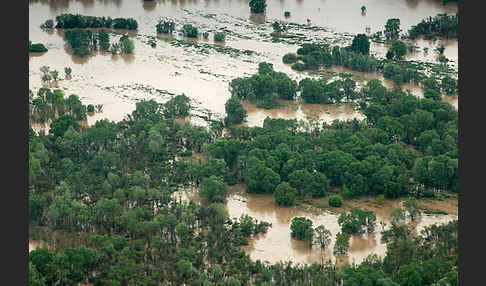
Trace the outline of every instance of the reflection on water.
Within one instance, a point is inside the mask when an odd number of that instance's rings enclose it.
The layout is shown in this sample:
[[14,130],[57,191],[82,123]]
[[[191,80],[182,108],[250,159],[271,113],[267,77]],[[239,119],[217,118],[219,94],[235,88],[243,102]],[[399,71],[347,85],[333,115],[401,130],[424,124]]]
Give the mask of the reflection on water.
[[[226,202],[226,207],[231,218],[238,218],[243,214],[247,214],[260,221],[265,221],[273,223],[267,232],[249,240],[249,245],[242,247],[252,258],[273,263],[284,260],[291,260],[295,263],[302,263],[325,262],[329,260],[338,262],[359,263],[372,253],[382,256],[386,255],[386,245],[381,243],[381,229],[380,221],[390,226],[390,212],[401,205],[401,201],[390,201],[377,205],[370,205],[359,202],[346,202],[352,206],[373,210],[377,217],[376,233],[355,235],[351,237],[348,255],[333,256],[332,251],[334,245],[336,233],[340,231],[338,220],[339,213],[345,209],[339,208],[335,214],[325,211],[316,214],[294,207],[280,207],[275,204],[273,194],[247,194],[244,190],[244,185],[236,185],[231,187],[232,191]],[[329,249],[322,251],[315,246],[309,248],[309,243],[293,239],[290,235],[290,223],[293,218],[298,216],[305,216],[313,221],[313,226],[323,225],[331,232],[332,240]],[[457,218],[457,208],[456,215],[424,215],[414,225],[414,233],[418,233],[426,226],[445,223]],[[181,190],[174,195],[183,199],[189,199],[200,202],[195,189],[187,193]]]

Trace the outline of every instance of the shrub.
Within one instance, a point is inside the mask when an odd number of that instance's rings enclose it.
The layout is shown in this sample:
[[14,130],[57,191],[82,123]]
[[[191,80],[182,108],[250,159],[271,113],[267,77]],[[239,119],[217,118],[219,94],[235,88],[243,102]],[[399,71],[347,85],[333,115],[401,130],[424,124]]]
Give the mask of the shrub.
[[165,21],[161,20],[156,26],[157,33],[168,34],[172,34],[175,29],[175,23],[172,21]]
[[190,24],[185,24],[182,29],[182,32],[185,37],[192,38],[197,38],[199,33],[198,32],[197,28],[193,26]]
[[87,112],[94,112],[95,110],[94,105],[90,104],[87,106]]
[[376,201],[381,204],[382,203],[384,202],[385,198],[383,194],[381,194],[376,197]]
[[299,62],[295,62],[291,67],[293,70],[302,71],[306,70],[307,69],[307,65],[305,63]]
[[275,192],[274,194],[276,203],[281,206],[291,206],[295,204],[295,196],[297,195],[297,191],[293,188],[286,182],[282,182],[276,187]]
[[337,196],[338,195],[334,195],[330,197],[328,202],[330,206],[337,207],[338,207],[342,206],[342,202],[343,204],[341,197]]
[[29,52],[47,52],[48,50],[42,43],[32,44],[29,40]]
[[288,11],[285,11],[284,14],[285,17],[290,17],[291,15],[292,14]]
[[251,13],[261,13],[265,12],[266,6],[267,6],[266,1],[267,0],[250,0],[249,5]]
[[288,53],[284,55],[282,60],[283,60],[284,63],[288,64],[292,64],[296,62],[297,60],[298,59],[296,54],[292,53]]
[[299,240],[311,240],[313,235],[314,230],[312,225],[312,221],[311,220],[304,217],[296,217],[292,219],[290,227],[291,229],[291,236]]
[[52,29],[54,27],[54,23],[52,19],[50,19],[46,20],[43,24],[40,25],[41,28],[48,29]]
[[133,53],[134,48],[134,44],[133,41],[128,38],[129,37],[125,35],[120,38],[121,49],[123,53]]
[[221,42],[225,41],[225,34],[222,32],[218,32],[214,34],[214,41],[217,42]]

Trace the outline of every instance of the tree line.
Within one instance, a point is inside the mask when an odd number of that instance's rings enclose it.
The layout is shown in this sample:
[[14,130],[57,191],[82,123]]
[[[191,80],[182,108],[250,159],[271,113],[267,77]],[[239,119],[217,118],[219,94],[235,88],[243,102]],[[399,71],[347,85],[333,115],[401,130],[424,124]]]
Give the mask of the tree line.
[[138,23],[135,19],[131,18],[117,18],[113,19],[110,17],[106,17],[86,16],[78,14],[64,13],[56,16],[56,24],[54,27],[54,21],[51,19],[46,20],[46,22],[41,25],[41,28],[75,29],[73,28],[77,28],[79,29],[92,28],[120,29],[135,30],[138,28]]

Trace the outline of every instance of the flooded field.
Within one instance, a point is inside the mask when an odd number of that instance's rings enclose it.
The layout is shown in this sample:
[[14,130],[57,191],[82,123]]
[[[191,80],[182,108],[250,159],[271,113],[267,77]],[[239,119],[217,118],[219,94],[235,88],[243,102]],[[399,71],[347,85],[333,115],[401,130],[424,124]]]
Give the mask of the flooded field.
[[[58,86],[68,94],[78,94],[84,104],[103,104],[104,111],[88,118],[88,125],[102,118],[118,121],[133,110],[137,101],[144,99],[152,99],[163,102],[173,95],[183,93],[196,101],[199,106],[224,116],[224,103],[229,97],[228,83],[232,78],[251,75],[256,72],[258,63],[264,61],[273,63],[275,70],[287,73],[297,80],[309,75],[292,70],[280,60],[285,53],[295,52],[299,43],[285,42],[274,43],[270,35],[272,21],[283,20],[294,23],[290,31],[306,39],[321,40],[337,45],[349,44],[354,33],[364,32],[365,27],[371,27],[372,33],[383,28],[387,18],[397,17],[401,18],[401,28],[405,30],[425,17],[439,13],[457,13],[457,5],[451,3],[445,6],[439,1],[350,1],[317,1],[311,5],[304,5],[303,1],[268,1],[267,14],[250,17],[247,1],[120,1],[30,1],[29,2],[29,40],[44,43],[49,51],[43,54],[30,54],[29,59],[29,87],[35,91],[42,86],[39,68],[45,65],[59,71],[63,80],[64,67],[72,67],[72,78],[59,81]],[[135,51],[132,55],[115,55],[99,52],[84,58],[74,57],[63,41],[63,32],[59,30],[44,31],[38,26],[48,19],[53,19],[61,13],[77,13],[94,16],[133,17],[139,22],[138,31],[127,33],[134,39]],[[311,113],[323,120],[330,121],[334,119],[361,118],[360,114],[346,107],[311,107],[293,104],[293,106],[279,111],[258,109],[247,105],[249,113],[248,125],[260,125],[265,116],[303,119]],[[175,19],[178,30],[182,24],[189,23],[197,26],[201,32],[224,30],[227,34],[226,43],[215,45],[211,35],[208,40],[188,40],[179,35],[170,37],[156,36],[155,26],[159,18]],[[445,50],[446,57],[457,60],[457,41],[449,40]],[[421,52],[409,56],[415,60],[434,61],[433,56],[428,57]],[[380,55],[386,51],[385,45],[373,43],[372,52]],[[418,45],[431,46],[439,44],[419,39]],[[157,39],[157,47],[153,48],[146,41],[151,38]],[[365,5],[367,9],[366,15],[361,15],[360,6]],[[285,19],[283,11],[291,11],[291,17]],[[312,26],[306,26],[308,18]],[[263,20],[263,24],[254,23]]]
[[[100,119],[121,120],[134,109],[137,101],[148,99],[164,102],[175,95],[183,93],[192,99],[198,107],[223,116],[225,112],[224,104],[230,96],[228,84],[233,78],[252,75],[257,71],[258,63],[264,61],[272,63],[276,71],[284,72],[297,81],[311,74],[293,71],[288,65],[282,63],[282,55],[296,51],[300,44],[308,40],[317,40],[343,46],[349,44],[356,33],[364,33],[368,26],[371,33],[384,29],[387,18],[400,18],[401,29],[405,31],[425,18],[440,13],[457,13],[457,3],[444,4],[437,0],[405,0],[401,1],[379,0],[315,0],[311,5],[301,0],[269,0],[266,15],[250,15],[247,0],[201,0],[185,1],[181,0],[133,1],[129,0],[77,1],[61,0],[57,1],[29,0],[29,40],[45,44],[49,51],[44,54],[29,54],[29,87],[35,91],[42,87],[40,67],[46,66],[59,71],[61,79],[57,85],[68,95],[77,93],[84,104],[103,104],[103,111],[88,117],[86,124],[90,125]],[[374,234],[352,236],[349,255],[337,257],[332,256],[333,239],[329,251],[322,252],[290,237],[290,220],[297,216],[307,216],[316,226],[321,224],[331,231],[333,238],[339,230],[337,213],[322,212],[315,214],[297,207],[287,208],[275,206],[273,195],[249,195],[237,187],[227,199],[227,208],[231,217],[240,217],[243,213],[272,224],[267,233],[252,239],[245,249],[253,258],[271,262],[291,260],[298,264],[332,260],[360,263],[367,255],[374,253],[383,256],[387,248],[381,243],[380,224]],[[79,13],[87,16],[134,17],[139,23],[139,31],[129,33],[135,44],[134,54],[122,56],[99,52],[84,58],[75,57],[63,41],[63,32],[58,30],[44,31],[38,26],[48,19],[53,19],[61,13]],[[251,103],[243,102],[243,106],[248,111],[247,126],[261,126],[265,117],[292,119],[318,119],[326,121],[352,119],[362,119],[363,115],[348,104],[332,106],[287,102],[284,108],[264,110]],[[208,40],[190,40],[176,34],[171,37],[156,35],[155,26],[160,18],[175,19],[178,29],[185,23],[196,25],[201,32],[225,31],[227,35],[225,44],[215,44],[210,36]],[[458,45],[456,40],[416,40],[419,51],[408,55],[407,60],[437,62],[433,49],[441,43],[445,46],[444,56],[453,61],[453,67],[457,68]],[[273,42],[270,34],[272,30],[271,23],[277,20],[292,22],[290,32],[297,35],[295,39]],[[443,223],[457,218],[457,208],[452,205],[447,210],[450,215],[424,215],[415,226],[416,232],[433,223]],[[352,73],[362,81],[378,78],[389,88],[393,87],[392,80],[384,79],[381,74],[355,72],[334,66],[331,71]],[[401,202],[390,201],[375,210],[379,222],[389,223],[389,213]],[[371,53],[384,58],[387,48],[384,44],[372,43]],[[406,84],[402,87],[420,98],[424,92],[416,85]],[[444,96],[444,100],[458,108],[458,99]],[[72,77],[64,79],[64,67],[72,67]],[[29,251],[40,246],[40,241],[29,241]],[[148,39],[156,39],[157,45],[154,49],[148,43]],[[46,129],[47,125],[34,125],[35,130]],[[291,16],[285,19],[283,11],[291,11]],[[429,47],[428,54],[422,51],[423,47]],[[366,6],[366,13],[362,14],[360,8]],[[198,196],[189,196],[196,201]],[[112,38],[120,37],[112,33]]]
[[[386,245],[381,242],[381,235],[382,227],[380,222],[384,223],[385,230],[390,226],[390,212],[401,205],[401,200],[387,200],[381,204],[366,204],[361,200],[357,202],[346,201],[344,206],[336,209],[332,212],[322,210],[318,212],[312,212],[300,207],[280,207],[276,205],[272,194],[246,194],[244,185],[231,186],[231,194],[227,197],[226,206],[230,217],[238,218],[245,213],[260,221],[266,221],[273,224],[266,233],[249,240],[249,245],[242,247],[254,259],[258,259],[272,263],[291,260],[295,263],[302,263],[325,262],[329,260],[337,262],[359,263],[372,253],[383,257],[386,252]],[[369,234],[353,235],[350,241],[349,254],[334,256],[332,252],[336,233],[340,231],[338,220],[339,214],[350,207],[358,207],[374,211],[377,217],[377,225],[374,233]],[[331,232],[332,240],[329,249],[323,252],[315,246],[311,248],[308,243],[291,238],[290,233],[290,223],[293,218],[298,216],[303,216],[312,220],[314,226],[323,225]],[[448,200],[443,202],[421,203],[432,208],[442,208],[446,206],[449,215],[424,215],[411,225],[417,235],[423,228],[430,225],[446,223],[457,218],[457,200]],[[199,197],[194,189],[188,192],[180,191],[173,195],[182,199],[189,199],[200,202]]]

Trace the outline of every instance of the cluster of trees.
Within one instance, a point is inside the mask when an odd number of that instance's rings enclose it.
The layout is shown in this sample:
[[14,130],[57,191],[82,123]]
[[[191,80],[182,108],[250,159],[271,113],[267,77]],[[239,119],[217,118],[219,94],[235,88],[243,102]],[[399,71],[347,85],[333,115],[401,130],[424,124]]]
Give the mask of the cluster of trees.
[[169,20],[160,20],[156,26],[156,29],[157,33],[168,34],[172,34],[175,29],[175,24],[173,21]]
[[250,77],[246,77],[236,78],[231,81],[229,86],[231,95],[242,100],[246,100],[257,103],[258,107],[269,108],[274,108],[280,106],[280,104],[277,99],[293,100],[296,96],[298,87],[296,81],[291,79],[288,75],[282,72],[275,72],[272,63],[261,62],[258,67],[258,73]]
[[424,19],[416,25],[414,25],[409,29],[408,34],[411,39],[415,39],[422,35],[426,39],[432,39],[438,37],[457,38],[458,34],[457,30],[458,26],[458,17],[457,12],[455,15],[441,14],[431,17]]
[[40,53],[42,52],[46,52],[49,50],[41,43],[33,43],[30,41],[29,40],[28,51],[31,52],[36,52]]
[[185,24],[184,26],[183,24],[182,30],[181,30],[184,36],[190,38],[197,38],[199,34],[197,27],[195,27],[191,24]]
[[[370,40],[364,38],[357,35],[353,41],[353,45],[343,48],[335,46],[331,49],[327,44],[309,43],[304,44],[297,50],[297,54],[289,53],[283,56],[283,63],[292,64],[291,68],[299,71],[316,69],[322,66],[329,67],[336,65],[343,66],[352,70],[364,72],[377,72],[382,73],[385,78],[393,79],[398,87],[403,83],[423,84],[426,82],[436,81],[435,85],[440,85],[439,81],[444,80],[433,76],[428,76],[422,71],[423,67],[418,64],[405,61],[392,61],[395,60],[401,60],[409,49],[407,45],[401,41],[395,40],[386,55],[387,59],[381,60],[365,54],[367,48],[359,48],[365,46],[365,42]],[[445,75],[446,84],[450,84],[452,90],[447,89],[446,94],[454,94],[458,89],[453,87],[457,85],[457,80]],[[325,98],[317,101],[326,102]],[[351,84],[350,80],[347,81]]]
[[266,118],[262,127],[235,127],[231,129],[231,136],[218,139],[208,147],[208,151],[214,158],[223,159],[232,170],[231,175],[235,180],[247,183],[247,192],[267,192],[275,194],[277,203],[284,205],[292,205],[295,196],[314,197],[324,196],[331,186],[346,189],[345,198],[367,194],[383,195],[389,198],[410,195],[420,195],[429,190],[444,190],[457,192],[458,136],[457,130],[458,116],[457,112],[451,105],[436,98],[425,98],[421,99],[397,89],[391,90],[386,89],[379,80],[371,80],[356,93],[366,119],[362,121],[357,120],[312,126],[299,123],[294,120],[272,119]]
[[[107,28],[120,29],[135,30],[138,28],[138,24],[136,20],[132,18],[117,18],[113,19],[110,17],[105,17],[85,16],[78,14],[61,14],[56,17],[56,22],[55,28],[66,29],[70,29],[77,28],[81,29],[88,28]],[[52,20],[46,20],[49,21],[53,24]],[[52,24],[48,26],[52,28]]]
[[118,42],[111,43],[110,47],[110,36],[108,32],[104,29],[100,29],[97,33],[90,30],[76,29],[72,30],[67,30],[64,35],[64,40],[70,45],[73,50],[73,54],[79,56],[85,56],[91,54],[95,50],[99,48],[104,51],[109,51],[114,54],[121,53],[133,53],[134,48],[134,44],[132,40],[126,35],[121,36]]
[[[142,239],[132,239],[117,235],[91,235],[87,245],[55,252],[42,248],[29,253],[29,285],[76,285],[81,282],[90,282],[96,285],[136,285],[140,283],[152,284],[221,285],[386,285],[394,286],[399,285],[458,285],[458,224],[457,220],[444,225],[427,227],[419,236],[413,236],[405,226],[393,226],[385,235],[387,242],[387,253],[383,259],[373,255],[368,256],[361,264],[345,264],[339,267],[334,264],[294,264],[290,261],[271,264],[250,260],[247,255],[224,242],[210,242],[208,246],[203,245],[210,238],[185,240],[185,245],[179,242],[175,245],[170,238],[172,230],[165,228],[161,235],[154,235],[149,244]],[[198,222],[203,221],[201,228],[207,228],[215,226],[207,216],[196,216]],[[217,229],[224,234],[213,234],[209,232],[207,236],[227,237],[237,230],[226,231]],[[178,227],[173,236],[178,240],[183,231],[183,227]],[[341,241],[345,241],[347,234],[339,235]],[[223,253],[228,256],[220,257],[218,253]],[[197,237],[203,235],[190,234]]]
[[340,65],[357,71],[370,72],[380,71],[383,67],[383,61],[377,59],[368,55],[369,51],[369,40],[366,35],[359,35],[355,37],[351,46],[343,47],[335,46],[331,49],[328,44],[307,43],[302,45],[297,51],[297,55],[291,53],[284,55],[283,62],[288,64],[293,63],[291,68],[299,71],[317,69],[319,66],[330,67],[334,65]]
[[[417,279],[417,285],[457,282],[457,222],[448,225],[426,228],[423,237],[414,237],[402,227],[396,226],[384,236],[388,243],[385,259],[369,258],[359,265],[337,267],[333,265],[293,265],[289,263],[265,264],[259,260],[254,261],[238,247],[248,242],[248,237],[265,231],[269,225],[244,216],[236,220],[230,219],[220,198],[225,196],[226,184],[234,183],[239,179],[248,179],[248,186],[254,191],[270,191],[283,180],[298,192],[309,196],[322,194],[321,189],[327,185],[326,179],[332,185],[347,183],[357,172],[364,182],[373,181],[373,191],[384,191],[398,176],[400,182],[409,182],[411,178],[398,173],[408,171],[407,166],[414,163],[412,152],[400,143],[390,143],[390,133],[374,120],[387,116],[372,116],[370,122],[338,122],[315,129],[307,129],[293,121],[267,119],[263,127],[248,128],[229,138],[221,138],[220,125],[212,124],[208,128],[179,123],[173,119],[179,117],[181,108],[171,108],[171,103],[159,104],[154,101],[140,101],[132,113],[118,123],[102,120],[89,127],[76,126],[76,121],[56,118],[55,131],[48,134],[29,132],[29,215],[31,223],[57,230],[82,233],[81,246],[67,249],[37,249],[29,253],[30,285],[76,285],[81,282],[97,285],[168,284],[205,285],[220,283],[227,285],[334,285],[339,282],[348,285],[407,283],[407,279]],[[399,95],[381,111],[424,119],[434,113],[432,121],[441,137],[448,124],[446,107],[428,99],[417,99]],[[171,194],[183,186],[200,184],[205,203],[201,204],[174,199]],[[329,245],[329,233],[317,226],[312,236],[319,245]],[[204,151],[212,155],[204,162],[180,159],[184,154]],[[345,249],[347,233],[339,234],[337,252]],[[437,164],[430,161],[428,173],[432,173]],[[426,124],[421,119],[415,124]]]
[[[66,98],[63,91],[59,89],[52,90],[47,88],[40,88],[35,97],[31,90],[29,90],[29,117],[32,121],[43,123],[53,121],[59,117],[70,118],[72,117],[73,121],[79,121],[86,120],[87,115],[86,114],[87,110],[86,106],[82,104],[78,96],[73,94]],[[51,127],[52,132],[56,132],[56,128],[52,129],[53,125]]]

